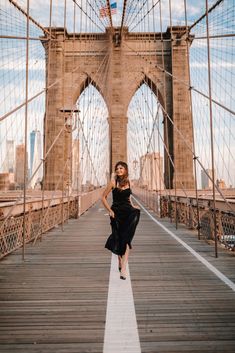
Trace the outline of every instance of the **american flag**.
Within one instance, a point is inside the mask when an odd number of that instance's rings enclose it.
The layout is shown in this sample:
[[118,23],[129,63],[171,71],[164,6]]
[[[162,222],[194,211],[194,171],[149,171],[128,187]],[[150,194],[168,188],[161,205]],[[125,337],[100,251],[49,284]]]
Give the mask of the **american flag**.
[[[105,17],[109,15],[109,10],[108,6],[104,6],[106,7],[102,7],[100,10],[100,17]],[[110,4],[111,14],[116,14],[117,12],[117,2],[113,2],[115,3]]]

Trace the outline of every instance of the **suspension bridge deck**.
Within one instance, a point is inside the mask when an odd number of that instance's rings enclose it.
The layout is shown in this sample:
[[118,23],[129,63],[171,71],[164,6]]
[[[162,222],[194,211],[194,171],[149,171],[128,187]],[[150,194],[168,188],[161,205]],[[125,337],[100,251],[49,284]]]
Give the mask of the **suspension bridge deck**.
[[[105,210],[98,204],[89,210],[78,220],[72,220],[65,224],[63,233],[58,227],[35,246],[27,245],[25,262],[21,262],[21,251],[16,251],[1,262],[0,269],[1,286],[0,291],[1,314],[0,327],[0,351],[6,353],[14,352],[35,353],[79,353],[92,352],[119,353],[123,352],[132,353],[144,352],[148,353],[217,352],[235,352],[235,305],[234,294],[229,281],[235,279],[235,264],[233,254],[222,251],[218,259],[213,258],[213,248],[190,234],[184,227],[175,231],[173,225],[165,221],[161,221],[168,230],[172,231],[193,250],[189,251],[143,211],[133,244],[129,264],[131,281],[120,281],[116,261],[110,275],[110,253],[104,249],[105,240],[110,231],[108,219]],[[208,266],[213,265],[226,276],[224,283]],[[132,299],[131,286],[133,293],[135,313],[131,312],[134,321],[130,321],[129,314]],[[205,259],[205,264],[197,259],[192,252],[195,251]],[[133,335],[136,317],[138,333]],[[120,301],[124,312],[120,313]],[[110,313],[106,317],[106,307]],[[114,315],[113,322],[109,317]],[[117,286],[113,291],[112,285]],[[130,291],[125,290],[129,286]]]

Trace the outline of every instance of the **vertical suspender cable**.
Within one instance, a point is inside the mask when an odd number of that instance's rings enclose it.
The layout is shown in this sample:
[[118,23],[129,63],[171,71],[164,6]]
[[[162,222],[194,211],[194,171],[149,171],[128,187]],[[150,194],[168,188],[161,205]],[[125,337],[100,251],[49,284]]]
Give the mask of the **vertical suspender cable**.
[[[162,7],[161,0],[159,2],[160,26],[161,40],[161,51],[162,63],[164,75],[164,108],[165,112],[163,112],[164,130],[164,137],[165,135],[167,149],[169,149],[169,138],[168,134],[169,128],[169,120],[166,114],[165,113],[167,110],[166,97],[167,99],[166,92],[166,72],[165,67],[164,46],[164,41],[162,27]],[[168,177],[168,188],[170,189],[171,185],[170,172],[171,165],[169,157],[166,151],[164,147],[165,163],[167,163]],[[171,192],[169,192],[169,213],[168,215],[170,219],[170,222],[172,222],[171,201]],[[165,183],[166,185],[166,177],[164,177]],[[158,135],[160,138],[159,133],[159,129],[158,131]]]
[[212,177],[213,185],[213,211],[214,231],[215,251],[215,255],[216,259],[218,257],[217,242],[216,216],[215,201],[215,173],[214,152],[214,148],[213,127],[213,119],[212,104],[211,83],[211,75],[210,54],[210,48],[209,29],[209,25],[208,4],[208,0],[205,1],[206,7],[206,22],[207,42],[207,47],[208,67],[208,78],[209,98],[209,104],[210,120],[210,124],[211,154]]
[[[178,227],[178,211],[177,194],[177,170],[175,160],[173,160],[174,162],[174,182],[175,200],[175,224],[176,230]],[[169,0],[169,6],[170,24],[171,42],[171,54],[173,57],[173,49],[172,42],[173,44],[172,31],[172,11],[171,0]],[[172,91],[173,89],[173,82],[174,78],[172,78]],[[174,134],[174,128],[175,124],[174,122],[173,129],[173,136]],[[173,145],[174,143],[174,136],[173,138]],[[174,156],[174,152],[173,154],[172,158]],[[171,93],[174,95],[174,92]]]
[[[80,130],[81,131],[79,127],[81,123],[81,115],[79,112],[78,119],[78,130],[79,148],[79,178],[80,178],[78,187],[79,186],[80,186],[79,190],[79,194],[81,193],[82,189],[82,167],[83,169],[82,156],[83,144],[82,135],[80,134]],[[79,51],[81,54],[82,48],[82,35],[81,37],[82,29],[83,17],[83,13],[84,12],[80,11],[80,18],[79,37]],[[80,214],[80,201],[78,201],[79,205],[78,203],[79,208],[78,210],[78,214]],[[83,5],[83,0],[81,0],[81,9]],[[81,57],[79,55],[79,62],[81,61]],[[81,91],[79,91],[79,98],[81,94]],[[81,155],[81,159],[80,157]],[[80,199],[80,196],[79,197]]]
[[[72,189],[76,190],[77,192],[77,196],[76,194],[75,200],[77,207],[77,212],[76,216],[78,219],[79,211],[79,131],[78,127],[79,123],[78,121],[79,117],[79,108],[77,113],[76,111],[75,120],[75,127],[77,130],[75,141],[75,145],[74,152],[76,153],[76,157],[73,158],[73,153],[72,156],[72,162],[71,166],[72,176],[71,182],[72,180]],[[73,65],[72,81],[74,81],[74,77],[75,59],[75,42],[76,22],[76,6],[74,2],[74,18],[73,39]],[[73,181],[73,177],[77,178],[76,179],[76,185],[74,179]],[[74,167],[76,171],[73,174],[73,169]]]
[[[150,184],[149,203],[153,202],[152,201],[153,193],[153,188],[154,168],[154,149],[150,147],[149,149],[150,155],[149,161],[150,179]],[[148,21],[147,22],[148,40],[148,46],[146,42],[146,48],[145,50],[147,56],[149,52],[150,59],[151,57],[151,49],[150,30],[150,22],[149,24],[150,19],[149,2],[147,2],[147,13],[148,13],[147,17]],[[151,113],[150,109],[148,109],[148,127],[150,134],[149,144],[151,147],[151,140],[153,135],[151,134],[151,123],[153,123],[153,125],[152,129],[154,130],[154,126],[155,125],[154,118],[154,111],[152,108],[152,114]],[[152,79],[150,85],[150,86],[147,90],[147,96],[148,102],[150,102],[149,91],[150,88],[151,90],[151,99],[152,97]],[[150,116],[152,115],[152,119],[152,121],[150,121]],[[147,34],[146,32],[145,34],[146,39],[147,41]],[[151,167],[152,165],[152,169],[151,171]],[[154,134],[154,131],[153,130],[153,134]],[[146,29],[145,27],[145,33]]]
[[[70,156],[69,167],[68,185],[70,186],[68,190],[68,220],[70,216],[70,195],[72,191],[73,187],[73,175],[74,177],[73,168],[74,168],[73,161],[76,158],[73,158],[73,153],[76,150],[72,147],[75,145],[75,141],[73,141],[73,117],[75,117],[74,112],[74,107],[75,106],[71,107],[71,118],[70,116],[71,122],[71,128],[69,141],[71,141],[69,155]],[[72,59],[72,88],[74,85],[74,78],[75,56],[74,58],[75,50],[75,30],[76,10],[76,6],[74,2],[73,3],[73,30],[72,49],[73,56]],[[73,99],[72,102],[73,104]],[[76,120],[75,123],[76,125]]]
[[[197,174],[197,157],[193,157],[194,165],[195,186],[196,201],[197,213],[197,223],[198,239],[200,239],[200,215],[199,210],[198,193]],[[187,47],[186,45],[187,51],[188,69],[189,83],[189,87],[191,88],[191,77],[190,68],[189,49],[189,31],[187,17],[187,7],[186,0],[184,0],[185,20],[186,31],[187,39]],[[192,93],[191,89],[189,91],[190,106],[192,119],[192,134],[193,144],[192,149],[193,147],[193,152],[192,156],[195,156],[195,145],[194,126],[193,114],[192,99]],[[190,206],[193,207],[193,205]]]
[[[141,98],[140,101],[140,106],[139,113],[140,121],[143,131],[143,139],[139,142],[141,142],[140,147],[141,153],[143,157],[142,160],[142,162],[140,174],[141,180],[144,181],[144,179],[147,175],[146,171],[144,168],[146,161],[147,155],[146,157],[144,142],[145,144],[145,127],[143,122],[144,116],[144,111],[143,102]],[[142,26],[143,28],[143,22],[141,22],[140,29],[141,36],[140,49],[140,53],[145,51],[144,50],[143,44],[144,42],[143,31]],[[144,197],[145,203],[147,203],[147,190],[148,189],[144,188],[144,193],[145,191]],[[138,23],[138,18],[141,17],[142,13],[142,9],[143,3],[140,10],[138,13],[138,17],[136,19]],[[140,88],[140,91],[144,90],[143,89],[143,84]],[[136,37],[138,37],[138,34],[136,34]],[[144,0],[141,1],[144,2]]]
[[112,18],[111,9],[110,5],[110,1],[108,0],[106,0],[106,5],[108,9],[110,23],[111,29],[113,27]]
[[122,34],[123,27],[125,18],[126,10],[126,8],[127,0],[124,0],[123,5],[122,19],[121,22],[120,34]]
[[[65,105],[64,107],[65,101],[64,97],[65,95],[65,41],[66,21],[66,10],[67,12],[66,5],[66,0],[64,0],[64,23],[63,42],[62,54],[63,58],[63,66],[62,70],[63,70],[62,76],[63,74],[62,85],[62,105],[63,117],[65,120]],[[62,216],[61,229],[64,230],[64,197],[65,173],[65,155],[66,157],[65,148],[65,138],[66,126],[64,126],[62,137],[63,138],[62,159],[62,166],[63,164],[62,173],[62,200],[61,210]],[[65,123],[65,121],[62,122]]]
[[[145,153],[145,157],[146,177],[147,181],[146,196],[146,200],[148,206],[149,204],[149,181],[150,181],[148,160],[149,158],[149,151],[147,146],[146,150],[146,145],[148,146],[148,125],[149,112],[146,108],[146,104],[142,98],[141,99],[142,105],[141,110],[143,107],[143,121],[145,134],[146,138],[145,140],[147,143],[144,145],[143,143],[143,152]],[[146,45],[147,45],[146,41],[146,37],[145,33],[146,33],[145,25],[145,21],[141,21],[141,25],[142,29],[141,30],[142,34],[143,50],[143,55],[144,59],[145,59],[146,55]],[[148,91],[146,93],[146,85],[142,85],[141,90],[142,88],[142,96],[144,96]],[[144,64],[143,68],[144,70],[144,74],[146,71],[147,65],[145,60],[144,60]],[[143,6],[141,16],[142,19],[144,15],[144,6]]]
[[[157,206],[156,210],[158,215],[160,216],[158,212],[159,208],[159,197],[161,200],[161,185],[162,181],[161,179],[162,175],[161,170],[161,165],[160,150],[159,131],[159,118],[160,120],[159,112],[159,108],[160,106],[158,101],[158,118],[157,122],[158,126],[158,148],[159,157],[158,164],[159,178],[160,186],[159,184],[159,189],[156,190],[157,193],[156,198],[157,196]],[[155,12],[153,0],[152,1],[152,5],[153,9],[152,16],[153,23],[154,41],[154,48],[156,45],[155,46],[156,41],[156,37],[155,18]],[[155,140],[154,138],[154,153],[155,151]],[[156,64],[157,62],[157,50],[156,52]],[[154,136],[155,138],[155,133]],[[159,2],[160,4],[160,1]]]
[[[85,117],[84,113],[86,105],[85,100],[86,99],[84,99],[83,104],[83,114],[82,123],[83,141],[83,153],[82,166],[83,164],[82,177],[82,178],[84,185],[86,181],[85,178],[85,173],[87,160],[86,153],[86,144],[85,125]],[[88,53],[87,52],[87,17],[86,15],[85,21],[84,40],[84,52]],[[86,83],[84,80],[83,93],[84,97],[88,93],[86,92],[85,91],[86,87]],[[87,1],[85,1],[86,5],[85,4],[87,13]],[[89,56],[87,59],[88,63],[89,61]],[[89,83],[88,84],[89,86]]]
[[[158,117],[157,129],[158,131],[158,143],[159,159],[159,173],[160,179],[159,177],[160,183],[159,196],[159,198],[157,194],[158,202],[157,200],[158,209],[159,211],[159,204],[160,206],[160,212],[159,216],[161,217],[161,200],[162,184],[162,167],[161,162],[160,145],[160,117]],[[164,182],[164,177],[163,180]],[[163,186],[164,188],[164,183]]]
[[[42,238],[44,225],[43,221],[44,217],[44,209],[45,189],[45,170],[46,158],[45,158],[47,151],[46,152],[47,146],[47,130],[49,102],[49,89],[47,89],[46,92],[45,116],[44,121],[44,132],[43,153],[43,172],[42,193],[42,210],[41,214],[40,231],[40,241]],[[51,58],[51,47],[52,35],[51,31],[52,15],[52,1],[54,0],[50,0],[50,4],[49,25],[49,40],[48,47],[47,68],[47,78],[46,87],[50,86],[49,85],[50,70]]]
[[[161,188],[161,175],[160,154],[160,148],[158,145],[159,159],[155,156],[156,150],[155,132],[153,131],[153,157],[152,162],[154,170],[152,174],[155,178],[155,186],[159,186],[157,182],[158,181],[160,181],[160,190]],[[154,46],[155,48],[156,36],[156,32],[154,20],[155,20],[154,8],[154,4],[153,0],[152,1],[152,19],[153,23],[154,41]],[[158,123],[159,125],[159,106],[160,108],[159,101],[159,95],[158,88],[156,85],[156,93],[158,101],[157,114],[156,112],[157,116]],[[154,118],[153,97],[153,83],[151,79],[151,96],[152,108],[153,118]],[[154,208],[157,213],[158,213],[158,190],[159,191],[156,187],[156,205],[157,207]],[[155,160],[156,162],[159,175],[159,180],[157,174],[156,176]],[[148,29],[149,35],[149,43],[151,43],[150,30],[150,25]],[[153,121],[153,130],[155,129],[155,121]],[[155,57],[157,63],[157,51]],[[149,45],[149,51],[151,51],[151,47]],[[149,21],[150,19],[150,14],[149,16]],[[161,194],[161,189],[160,191],[160,196]],[[149,13],[149,9],[148,7],[148,11]]]
[[28,65],[29,59],[29,0],[27,0],[27,19],[26,34],[27,38],[26,45],[26,77],[25,86],[26,92],[25,97],[26,95],[25,114],[25,122],[24,141],[24,145],[25,143],[24,150],[24,183],[23,202],[23,238],[22,255],[22,259],[24,262],[25,258],[25,252],[26,230],[26,194],[27,172],[27,145],[28,115],[28,91],[29,69]]

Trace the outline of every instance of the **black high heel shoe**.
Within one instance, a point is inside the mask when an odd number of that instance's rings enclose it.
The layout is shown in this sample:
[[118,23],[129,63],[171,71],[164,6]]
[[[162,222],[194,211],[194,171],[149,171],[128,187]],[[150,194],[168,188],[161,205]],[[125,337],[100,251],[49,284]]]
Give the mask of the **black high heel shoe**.
[[121,270],[120,273],[120,279],[125,280],[126,280],[126,276],[122,274]]
[[120,273],[121,271],[121,267],[119,265],[118,269]]

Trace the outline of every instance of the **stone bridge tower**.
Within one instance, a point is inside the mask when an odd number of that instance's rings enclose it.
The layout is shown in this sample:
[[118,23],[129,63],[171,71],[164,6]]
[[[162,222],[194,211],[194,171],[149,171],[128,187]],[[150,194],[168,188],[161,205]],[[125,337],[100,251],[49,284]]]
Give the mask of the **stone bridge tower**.
[[[91,83],[96,87],[105,100],[109,114],[111,161],[111,168],[119,160],[127,160],[127,110],[132,97],[141,85],[146,83],[154,93],[164,108],[164,133],[165,145],[169,151],[164,157],[164,180],[167,188],[177,187],[194,188],[193,167],[193,158],[192,154],[183,141],[182,136],[187,140],[188,145],[192,147],[192,118],[190,106],[190,92],[187,84],[189,80],[188,73],[187,43],[184,35],[186,27],[173,27],[171,33],[169,29],[163,35],[164,40],[162,45],[160,33],[129,33],[127,28],[123,29],[121,38],[119,28],[107,28],[105,33],[99,34],[69,34],[62,28],[54,28],[52,32],[54,39],[51,40],[50,51],[47,62],[47,85],[50,87],[47,92],[47,122],[45,130],[46,146],[46,152],[57,136],[66,118],[62,107],[73,107],[83,90]],[[56,188],[56,183],[61,173],[61,167],[64,163],[71,148],[71,134],[67,132],[58,137],[56,142],[46,161],[45,172],[45,189],[52,190]],[[67,165],[64,183],[68,183],[70,165]],[[174,162],[177,178],[170,162],[169,157]],[[163,67],[173,75],[163,73]],[[49,46],[44,44],[47,54]],[[167,116],[174,122],[174,128]],[[61,184],[58,189],[63,189]],[[56,80],[57,84],[52,85]]]

